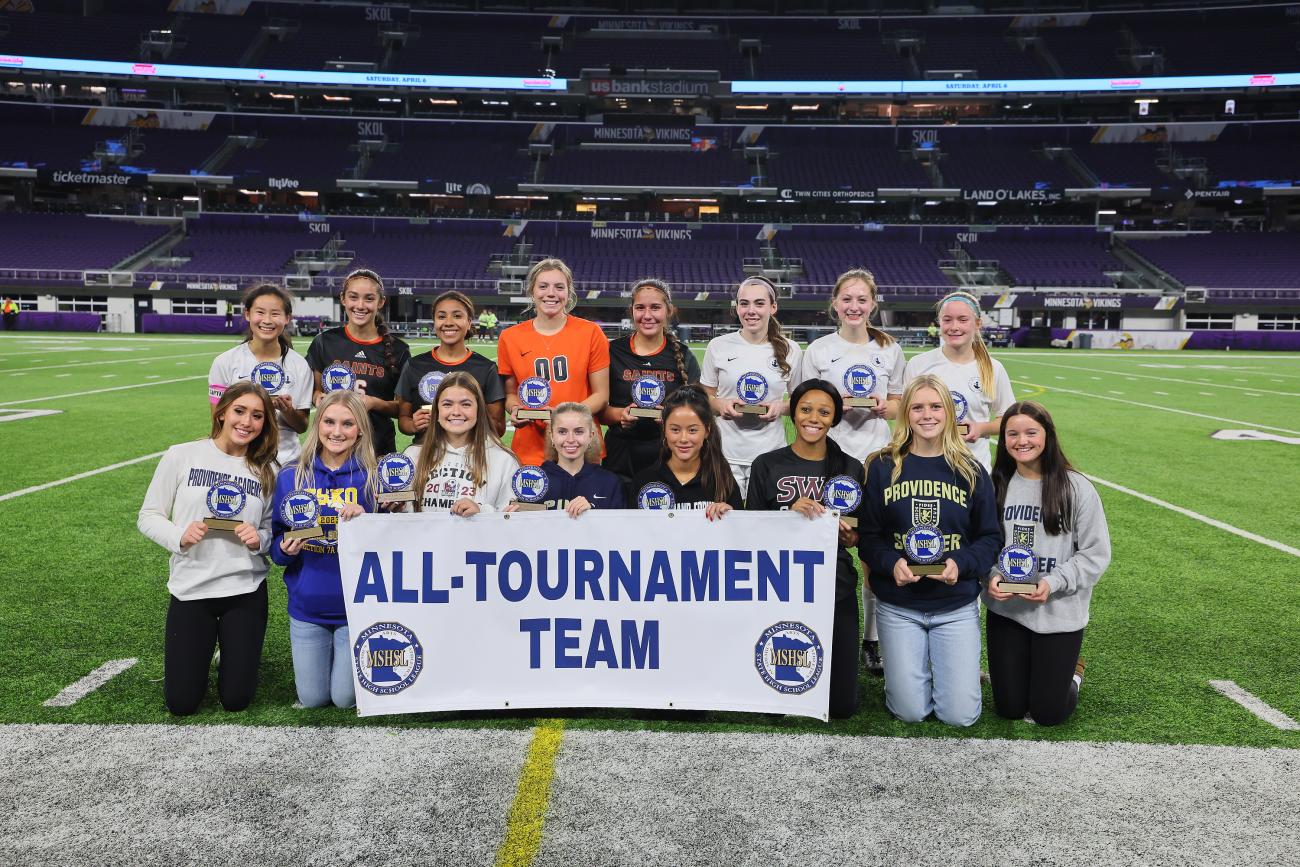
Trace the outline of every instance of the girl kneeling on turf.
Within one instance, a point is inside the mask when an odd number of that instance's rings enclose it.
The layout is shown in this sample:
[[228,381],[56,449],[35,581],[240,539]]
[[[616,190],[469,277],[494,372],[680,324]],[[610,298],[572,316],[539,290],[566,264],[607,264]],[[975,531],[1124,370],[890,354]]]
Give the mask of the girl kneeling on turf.
[[446,512],[467,517],[478,513],[503,510],[512,500],[511,478],[519,462],[494,433],[486,413],[483,393],[477,381],[467,373],[455,372],[443,379],[434,397],[435,424],[429,427],[422,445],[409,447],[405,453],[414,460],[417,497],[413,509],[418,512]]
[[[946,386],[935,375],[923,374],[906,386],[900,404],[901,418],[889,444],[869,458],[859,528],[859,553],[877,600],[877,622],[885,665],[886,706],[897,718],[918,723],[933,712],[938,719],[951,725],[970,726],[981,715],[980,644],[978,606],[979,583],[988,573],[1001,549],[1002,535],[991,481],[957,433],[952,398]],[[910,566],[936,557],[943,566],[940,574],[919,577]]]
[[[219,646],[218,695],[226,711],[241,711],[250,704],[256,689],[267,616],[266,552],[271,540],[269,497],[272,490],[279,439],[271,397],[260,386],[244,379],[224,390],[213,409],[210,437],[170,447],[159,462],[139,513],[137,526],[144,535],[171,552],[168,585],[170,600],[167,614],[164,665],[164,696],[169,711],[180,716],[195,713],[206,692],[214,648]],[[232,530],[218,530],[204,523],[206,516],[240,521]]]
[[548,509],[564,510],[573,518],[590,509],[620,509],[624,507],[623,485],[615,474],[592,462],[599,458],[599,441],[593,416],[589,407],[579,402],[564,402],[554,409],[550,419],[546,453],[547,457],[541,467],[547,478],[547,492],[543,501]]
[[1077,705],[1084,664],[1079,658],[1092,590],[1110,562],[1111,548],[1106,518],[1096,488],[1081,474],[1075,471],[1060,447],[1051,415],[1037,402],[1012,403],[1003,416],[992,478],[1008,547],[1017,544],[1033,551],[1038,579],[1033,594],[1008,593],[999,588],[1001,576],[996,570],[989,576],[985,593],[989,670],[996,711],[1009,720],[1028,716],[1040,725],[1056,725],[1068,719]]
[[646,507],[641,494],[651,485],[663,486],[672,494],[673,509],[705,509],[708,520],[716,520],[730,510],[744,508],[740,491],[722,449],[721,439],[707,392],[697,384],[681,388],[669,395],[662,408],[662,448],[659,462],[637,474],[628,489],[627,503],[634,507]]
[[[336,391],[323,396],[298,463],[281,470],[276,481],[271,556],[276,563],[285,566],[284,578],[288,591],[289,629],[298,701],[305,707],[352,707],[355,703],[352,658],[337,552],[337,523],[375,510],[376,464],[367,412],[360,396],[352,391]],[[325,534],[315,538],[291,538],[284,535],[291,529],[283,515],[285,499],[298,490],[316,497],[319,523]]]
[[[847,455],[828,434],[832,427],[841,423],[844,410],[839,390],[824,380],[810,379],[797,386],[789,398],[796,436],[792,444],[759,456],[752,465],[747,507],[751,511],[791,509],[811,519],[827,511],[820,498],[828,480],[847,475],[861,488],[864,479],[863,464]],[[857,574],[849,549],[857,543],[857,533],[842,517],[839,523],[839,546],[836,567],[836,584],[830,680],[830,716],[837,718],[849,717],[858,709],[857,644],[858,635]]]

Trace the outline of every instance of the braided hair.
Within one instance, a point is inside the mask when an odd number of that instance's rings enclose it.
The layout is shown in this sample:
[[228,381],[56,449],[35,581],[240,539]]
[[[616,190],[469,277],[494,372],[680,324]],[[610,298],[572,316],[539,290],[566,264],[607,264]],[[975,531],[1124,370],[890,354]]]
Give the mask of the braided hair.
[[[652,277],[645,277],[632,282],[631,297],[634,306],[636,295],[643,289],[653,289],[662,294],[669,312],[668,319],[669,324],[675,321],[677,312],[672,300],[671,290],[667,282],[661,279]],[[678,337],[670,327],[664,327],[664,333],[665,337],[671,345],[678,374],[678,381],[681,385],[685,385],[689,382],[684,353],[686,351]]]

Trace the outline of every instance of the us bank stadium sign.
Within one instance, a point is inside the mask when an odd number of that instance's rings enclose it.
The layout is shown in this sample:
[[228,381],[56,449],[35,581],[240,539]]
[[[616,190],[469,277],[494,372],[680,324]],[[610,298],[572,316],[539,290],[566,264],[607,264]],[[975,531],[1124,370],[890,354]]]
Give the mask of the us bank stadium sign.
[[668,79],[597,78],[593,78],[588,81],[589,94],[599,96],[706,96],[710,94],[713,83],[707,80]]

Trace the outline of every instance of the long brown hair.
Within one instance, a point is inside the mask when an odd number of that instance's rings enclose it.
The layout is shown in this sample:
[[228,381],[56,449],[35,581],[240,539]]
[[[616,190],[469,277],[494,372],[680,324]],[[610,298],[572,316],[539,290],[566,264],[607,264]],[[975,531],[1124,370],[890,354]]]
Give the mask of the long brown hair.
[[955,291],[945,295],[935,306],[937,316],[941,315],[942,309],[947,303],[954,302],[966,304],[973,308],[975,315],[975,328],[972,340],[972,348],[975,355],[979,373],[981,389],[990,402],[994,402],[996,394],[996,379],[994,375],[992,359],[982,338],[981,320],[982,312],[978,298],[971,293],[963,291]]
[[[784,378],[789,378],[791,371],[791,365],[787,359],[790,349],[790,342],[784,335],[780,323],[774,314],[769,317],[766,337],[767,341],[771,344],[776,362]],[[740,290],[747,285],[755,284],[764,286],[767,290],[771,301],[776,305],[777,297],[775,285],[765,277],[757,276],[750,276],[741,281],[737,286],[735,293],[737,297]]]
[[723,453],[721,438],[707,393],[698,384],[690,384],[676,390],[665,399],[662,409],[663,431],[661,438],[660,462],[666,464],[671,454],[667,441],[666,423],[670,414],[679,407],[684,407],[692,411],[707,428],[707,436],[700,453],[701,461],[700,476],[702,485],[707,489],[711,484],[714,502],[726,502],[733,491],[737,489],[735,480],[729,465]]
[[[867,286],[873,302],[873,312],[878,312],[879,295],[874,276],[870,271],[860,268],[854,268],[845,272],[838,277],[831,295],[831,299],[827,312],[835,319],[834,302],[842,288],[852,280],[860,280]],[[869,338],[875,341],[879,347],[883,347],[893,343],[893,338],[884,331],[868,323],[866,328]]]
[[[271,283],[263,282],[252,286],[243,294],[242,305],[246,317],[251,311],[254,302],[259,298],[269,295],[273,295],[281,301],[286,315],[285,327],[277,338],[283,358],[292,347],[292,341],[286,332],[292,318],[293,300],[291,295],[281,286]],[[251,326],[248,334],[242,342],[250,342],[253,336]]]
[[[433,400],[434,416],[423,440],[414,476],[421,489],[445,459],[448,447],[446,433],[437,420],[438,406],[441,396],[448,388],[457,387],[465,389],[471,393],[477,408],[475,424],[470,432],[467,453],[468,468],[477,488],[481,488],[486,484],[488,469],[488,453],[491,448],[507,449],[492,429],[490,421],[487,416],[485,399],[479,383],[470,375],[460,370],[447,375],[439,385]],[[416,512],[422,511],[422,497],[418,496],[413,504]]]
[[684,385],[689,382],[685,361],[684,348],[679,339],[670,326],[676,317],[677,310],[672,300],[671,290],[666,282],[658,278],[646,277],[634,281],[632,285],[630,311],[635,302],[635,296],[644,289],[650,289],[658,292],[663,296],[665,304],[668,310],[668,317],[663,330],[665,337],[672,346],[679,384]]
[[257,437],[248,445],[244,458],[248,467],[257,477],[263,489],[262,500],[269,503],[273,495],[279,439],[279,432],[271,396],[258,384],[248,380],[241,380],[227,388],[213,407],[211,413],[212,422],[210,438],[215,439],[221,434],[225,414],[233,403],[241,397],[251,394],[261,399],[263,414],[263,426]]
[[372,503],[377,492],[377,458],[375,454],[373,434],[368,414],[359,394],[351,390],[338,390],[324,395],[316,410],[300,455],[295,465],[294,488],[303,489],[313,487],[313,463],[321,448],[320,425],[326,409],[337,404],[342,404],[351,413],[358,428],[358,437],[346,459],[353,456],[365,472],[364,489]]
[[999,511],[1004,506],[1006,493],[1011,477],[1016,473],[1016,462],[1006,449],[1006,429],[1009,418],[1022,414],[1042,426],[1045,438],[1043,451],[1040,457],[1042,523],[1049,534],[1058,535],[1073,528],[1073,491],[1068,472],[1075,470],[1061,449],[1052,417],[1042,405],[1032,401],[1019,401],[1008,407],[1002,415],[999,432],[999,442],[992,475]]
[[946,464],[968,484],[969,490],[973,491],[980,474],[980,466],[964,441],[957,432],[955,407],[949,388],[934,374],[922,374],[910,382],[905,388],[900,401],[900,417],[895,426],[891,441],[867,460],[877,457],[892,459],[891,484],[897,482],[902,470],[903,458],[911,452],[913,433],[909,422],[910,406],[917,392],[923,388],[931,388],[938,394],[945,409],[945,421],[941,439],[942,451]]

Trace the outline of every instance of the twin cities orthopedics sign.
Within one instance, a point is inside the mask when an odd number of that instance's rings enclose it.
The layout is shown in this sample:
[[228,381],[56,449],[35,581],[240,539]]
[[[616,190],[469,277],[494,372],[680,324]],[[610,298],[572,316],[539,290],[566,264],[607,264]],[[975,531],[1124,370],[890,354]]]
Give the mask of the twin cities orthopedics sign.
[[561,511],[478,515],[468,519],[444,514],[363,515],[339,526],[339,554],[360,715],[501,708],[600,707],[739,710],[826,718],[828,709],[838,520],[830,514],[811,520],[790,512],[756,513],[732,512],[712,523],[701,512],[649,511],[596,510],[573,519]]

